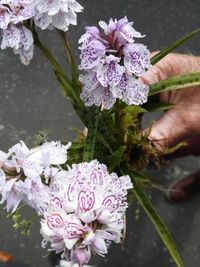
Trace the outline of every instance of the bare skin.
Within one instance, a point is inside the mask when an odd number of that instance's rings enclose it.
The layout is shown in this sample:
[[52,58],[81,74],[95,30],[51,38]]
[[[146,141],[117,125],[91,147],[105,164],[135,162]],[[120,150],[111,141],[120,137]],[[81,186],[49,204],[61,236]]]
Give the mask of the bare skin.
[[[160,93],[160,102],[173,103],[177,105],[174,108],[164,113],[164,114],[153,126],[150,136],[151,140],[158,140],[154,143],[157,145],[158,149],[162,151],[165,147],[169,147],[174,145],[179,142],[185,140],[191,141],[191,138],[197,141],[198,140],[200,141],[200,86],[191,88],[168,92]],[[183,74],[194,72],[200,72],[200,57],[191,56],[187,55],[175,54],[170,54],[159,62],[149,70],[143,78],[142,78],[145,83],[150,84],[157,82],[161,80],[166,79],[173,76]],[[199,144],[199,153],[200,151],[200,143]],[[198,148],[194,145],[195,150]]]
[[[160,93],[160,102],[171,103],[177,104],[174,108],[164,113],[164,114],[153,126],[150,135],[150,137],[154,142],[158,150],[162,151],[167,147],[175,146],[179,142],[184,141],[189,145],[177,151],[173,156],[175,157],[193,154],[194,155],[200,155],[200,86],[191,88],[168,92]],[[142,79],[147,84],[152,84],[164,79],[174,76],[194,72],[200,72],[200,57],[190,56],[191,55],[170,54],[151,68]],[[187,190],[193,184],[194,188],[200,188],[200,170],[194,173],[193,173],[176,183],[173,187],[169,187],[170,197],[167,198],[177,202],[186,200],[190,198],[190,195]]]

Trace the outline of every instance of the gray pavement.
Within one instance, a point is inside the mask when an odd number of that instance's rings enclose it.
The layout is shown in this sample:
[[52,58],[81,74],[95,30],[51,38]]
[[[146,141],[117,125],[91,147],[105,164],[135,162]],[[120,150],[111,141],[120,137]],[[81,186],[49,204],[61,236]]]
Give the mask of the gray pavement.
[[[31,64],[27,67],[20,64],[18,57],[14,56],[11,50],[0,51],[0,146],[3,151],[21,139],[31,144],[33,133],[46,128],[52,128],[52,139],[70,140],[73,136],[71,129],[75,127],[81,127],[81,123],[75,116],[70,104],[64,99],[49,65],[36,48]],[[79,17],[79,26],[71,29],[71,40],[75,49],[79,37],[83,32],[84,26],[97,24],[99,20],[107,20],[111,17],[120,18],[127,14],[129,20],[134,20],[136,29],[147,35],[144,41],[151,51],[161,49],[172,41],[200,26],[200,2],[196,0],[122,0],[81,0],[86,10]],[[139,267],[166,267],[175,266],[170,259],[152,225],[141,209],[139,220],[135,220],[135,204],[128,210],[128,234],[124,251],[118,246],[113,245],[107,258],[94,257],[93,261],[97,267],[111,266],[120,267],[130,266]],[[152,201],[162,217],[166,222],[173,235],[181,254],[186,267],[200,267],[200,261],[200,196],[181,206],[171,205],[165,202],[162,193],[156,191],[151,193]],[[21,236],[19,232],[13,231],[11,222],[7,220],[5,210],[0,209],[0,250],[4,250],[13,254],[15,258],[14,262],[8,265],[12,267],[50,267],[47,257],[48,253],[40,247],[41,238],[37,221],[32,227],[30,237]],[[188,157],[174,162],[160,171],[150,168],[150,173],[158,181],[167,186],[173,179],[181,177],[198,168],[200,158]],[[46,31],[41,34],[42,39],[46,42],[65,66],[65,61],[62,56],[61,44],[55,33]],[[200,54],[200,35],[178,50],[186,53]],[[31,212],[27,211],[25,216],[31,216]]]

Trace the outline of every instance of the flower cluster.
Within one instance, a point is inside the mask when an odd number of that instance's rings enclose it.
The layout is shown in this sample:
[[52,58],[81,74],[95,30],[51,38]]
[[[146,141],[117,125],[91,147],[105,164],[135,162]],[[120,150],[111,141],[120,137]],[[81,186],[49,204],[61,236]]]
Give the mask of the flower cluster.
[[125,213],[127,206],[126,198],[128,189],[132,188],[132,184],[129,176],[124,176],[118,177],[116,173],[108,173],[107,168],[104,164],[100,164],[96,159],[88,163],[86,162],[74,165],[66,171],[61,171],[56,174],[52,180],[50,186],[50,201],[44,213],[44,217],[41,222],[41,232],[44,238],[43,243],[44,248],[50,242],[51,247],[50,250],[54,250],[58,253],[63,252],[64,257],[69,257],[72,263],[78,263],[80,267],[88,263],[91,255],[91,251],[102,256],[106,254],[109,245],[111,241],[119,243],[122,236],[122,232],[125,227]]
[[42,179],[48,184],[49,179],[55,176],[60,169],[59,165],[65,163],[67,159],[67,150],[71,144],[63,145],[59,142],[46,142],[41,146],[31,149],[29,149],[22,141],[12,147],[11,147],[7,153],[0,151],[0,193],[2,197],[1,203],[6,202],[7,210],[15,211],[22,200],[33,208],[39,213],[43,211],[49,198],[49,188],[46,184],[42,183]]
[[37,213],[41,216],[41,233],[44,237],[42,245],[45,247],[50,243],[50,249],[59,253],[63,252],[63,256],[70,260],[73,263],[77,263],[81,266],[89,262],[91,251],[102,256],[106,254],[111,241],[120,243],[123,231],[125,227],[125,214],[127,206],[127,190],[133,187],[129,176],[123,176],[119,177],[116,173],[108,173],[107,167],[96,160],[72,165],[68,170],[64,170],[61,165],[67,162],[67,150],[71,144],[63,145],[59,142],[46,142],[41,146],[30,149],[22,141],[9,149],[8,153],[0,152],[0,193],[2,197],[1,203],[6,202],[7,210],[15,211],[21,201],[35,209]]
[[101,31],[96,27],[86,27],[86,33],[79,39],[81,54],[81,63],[79,68],[86,71],[86,75],[81,75],[80,80],[83,85],[83,89],[81,97],[87,106],[96,105],[106,109],[110,109],[118,98],[130,105],[139,105],[146,102],[149,90],[148,86],[143,84],[136,79],[143,75],[150,66],[150,51],[142,44],[135,42],[135,38],[142,38],[143,36],[132,27],[133,22],[128,22],[126,17],[119,20],[110,20],[108,24],[102,21],[99,24],[103,31]]
[[70,24],[76,25],[77,20],[76,13],[82,11],[82,7],[74,0],[54,0],[50,1],[46,0],[0,0],[0,29],[2,30],[3,38],[1,46],[1,49],[4,49],[8,47],[13,48],[15,54],[19,54],[21,59],[22,63],[28,64],[32,57],[34,48],[33,42],[34,42],[31,30],[30,29],[33,23],[38,27],[42,29],[48,29],[55,28],[59,29],[63,31],[67,31]]

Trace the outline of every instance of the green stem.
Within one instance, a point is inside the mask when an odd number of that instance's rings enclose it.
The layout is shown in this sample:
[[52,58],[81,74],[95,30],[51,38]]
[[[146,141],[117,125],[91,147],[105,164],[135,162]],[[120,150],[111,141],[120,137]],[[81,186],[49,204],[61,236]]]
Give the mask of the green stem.
[[[34,38],[35,44],[39,47],[43,54],[47,57],[49,61],[56,71],[57,71],[64,76],[65,76],[66,76],[62,69],[60,65],[49,50],[46,46],[42,44],[37,35],[35,33]],[[66,77],[65,77],[66,81],[67,79],[69,83],[69,86],[71,86],[70,84],[70,80]]]
[[69,43],[69,39],[66,34],[66,33],[62,31],[58,31],[62,39],[64,44],[64,48],[66,53],[68,62],[71,68],[72,76],[72,82],[74,82],[77,87],[77,89],[79,89],[79,94],[80,92],[80,88],[79,88],[80,84],[78,82],[78,77],[79,75],[76,62],[75,59],[75,57],[71,48],[70,41]]
[[[47,47],[42,44],[37,35],[37,33],[34,33],[34,39],[36,44],[49,61],[51,64],[54,70],[56,76],[59,82],[64,93],[70,100],[74,107],[75,111],[80,119],[88,129],[88,135],[92,136],[92,132],[96,142],[96,138],[97,132],[93,132],[93,130],[91,131],[92,126],[91,123],[92,119],[91,118],[93,115],[93,108],[86,108],[83,102],[80,98],[80,85],[76,86],[76,85],[72,83],[72,81],[68,79],[59,63],[57,61]],[[110,140],[112,136],[110,134],[105,137],[105,132],[107,128],[106,118],[104,118],[102,122],[101,128],[103,129],[103,133],[100,133],[99,135],[104,143],[106,143],[106,141]],[[90,152],[89,151],[85,151],[85,159],[93,157],[94,149],[94,143],[91,142],[88,147],[90,147]],[[68,61],[76,67],[73,55],[71,53],[68,53]],[[68,52],[72,50],[71,49],[68,42],[66,42],[66,50],[67,48]],[[95,126],[96,125],[95,127],[97,127],[98,121],[97,119]],[[92,156],[88,156],[88,152],[92,154],[90,155]],[[74,68],[74,72],[77,72],[77,68],[76,71]],[[79,73],[76,73],[76,78],[78,74]]]
[[100,113],[98,109],[96,109],[90,118],[90,123],[88,128],[88,132],[85,146],[83,158],[83,161],[89,161],[93,159],[95,148],[97,133],[99,118],[101,113]]
[[75,92],[71,83],[70,79],[67,77],[59,63],[57,61],[49,50],[46,46],[42,44],[38,37],[36,33],[34,35],[34,39],[35,43],[40,49],[43,54],[44,54],[51,64],[54,70],[56,76],[61,85],[62,88],[65,94],[71,99],[72,103],[79,103],[80,101],[80,99]]

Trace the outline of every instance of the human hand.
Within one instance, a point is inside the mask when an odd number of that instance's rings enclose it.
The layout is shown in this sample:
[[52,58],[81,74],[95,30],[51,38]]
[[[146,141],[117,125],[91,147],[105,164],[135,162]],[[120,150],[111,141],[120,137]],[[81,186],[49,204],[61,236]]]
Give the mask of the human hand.
[[[200,146],[197,146],[200,140],[200,86],[181,90],[164,92],[160,94],[160,102],[177,104],[174,108],[164,113],[164,114],[153,126],[150,135],[150,137],[159,150],[162,151],[166,148],[174,145],[182,141],[188,141],[189,146],[186,149],[187,154],[191,153],[197,154],[200,150]],[[146,84],[152,84],[170,77],[183,74],[200,71],[200,57],[171,53],[151,68],[142,79]]]

